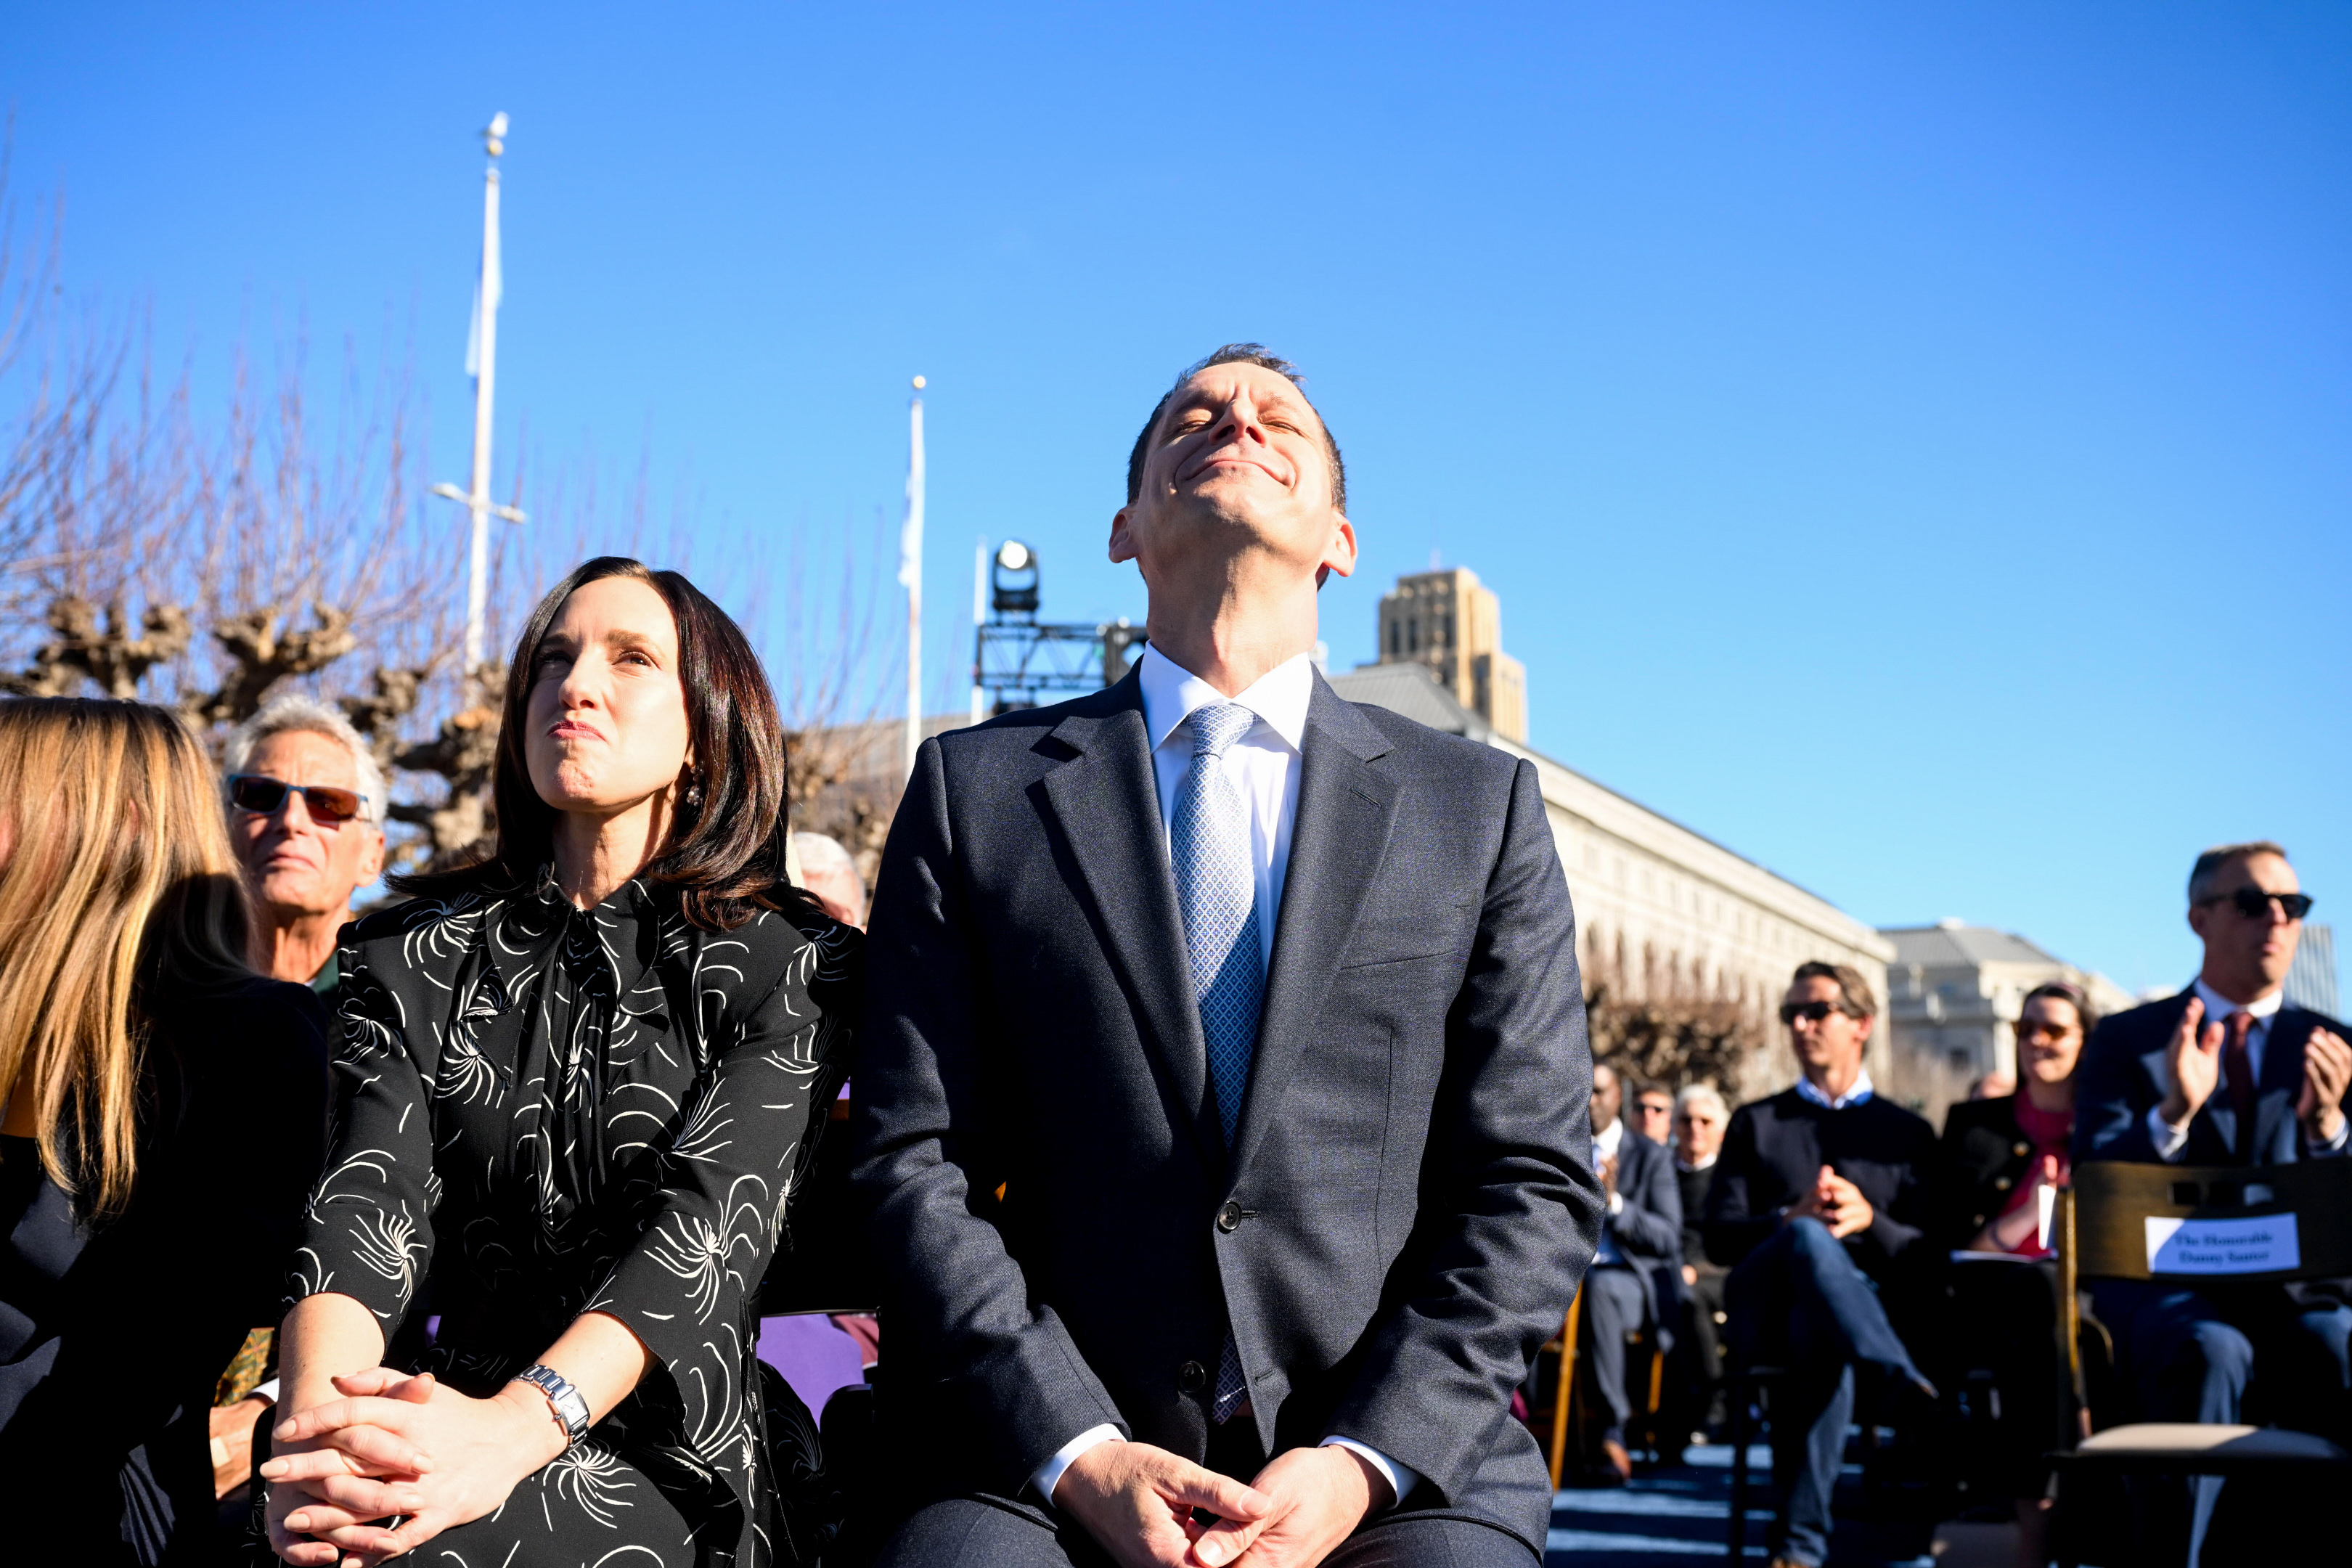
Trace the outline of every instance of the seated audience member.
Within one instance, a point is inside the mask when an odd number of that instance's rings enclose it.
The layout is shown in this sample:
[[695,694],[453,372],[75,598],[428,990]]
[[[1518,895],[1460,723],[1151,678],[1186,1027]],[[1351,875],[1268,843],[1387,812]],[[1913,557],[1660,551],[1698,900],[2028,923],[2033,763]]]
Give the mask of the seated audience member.
[[1724,1288],[1729,1271],[1706,1257],[1702,1226],[1706,1200],[1731,1112],[1722,1094],[1708,1083],[1684,1087],[1674,1101],[1673,1124],[1675,1164],[1684,1218],[1681,1275],[1685,1302],[1685,1330],[1677,1345],[1681,1373],[1675,1385],[1683,1391],[1675,1431],[1685,1432],[1712,1420],[1712,1408],[1722,1376],[1717,1315],[1725,1311]]
[[[2284,1003],[2284,986],[2310,904],[2283,847],[2264,841],[2212,847],[2197,858],[2188,885],[2188,922],[2204,944],[2200,972],[2187,991],[2105,1018],[2086,1047],[2076,1095],[2075,1160],[2261,1166],[2345,1155],[2348,1137],[2343,1101],[2352,1076],[2352,1051],[2335,1019]],[[2260,1389],[2267,1418],[2343,1438],[2352,1381],[2352,1309],[2298,1287],[2221,1283],[2200,1289],[2168,1281],[2095,1280],[2090,1287],[2095,1313],[2116,1339],[2119,1365],[2137,1392],[2142,1419],[2235,1424],[2250,1389]],[[2221,1488],[2217,1477],[2172,1492],[2175,1506],[2194,1505],[2187,1538],[2195,1562]]]
[[1927,1252],[1935,1133],[1921,1118],[1876,1096],[1863,1059],[1877,1011],[1868,984],[1849,966],[1811,961],[1799,966],[1780,1011],[1803,1075],[1793,1089],[1740,1108],[1731,1120],[1708,1196],[1705,1229],[1709,1257],[1732,1269],[1727,1287],[1730,1336],[1740,1360],[1790,1369],[1773,1398],[1774,1472],[1786,1500],[1773,1524],[1775,1559],[1802,1568],[1818,1568],[1826,1559],[1832,1495],[1857,1392],[1857,1372],[1898,1399],[1908,1390],[1935,1396],[1893,1324],[1882,1289],[1907,1317]]
[[2045,1204],[2069,1178],[2076,1071],[2087,1034],[2098,1023],[2079,986],[2057,981],[2029,991],[2014,1026],[2019,1093],[1955,1103],[1946,1116],[1937,1243],[1949,1250],[2008,1256],[2021,1268],[1960,1268],[1952,1272],[1951,1351],[1957,1360],[1994,1372],[2000,1452],[1991,1459],[2003,1472],[2020,1520],[2019,1562],[2039,1565],[2047,1560],[2044,1455],[2063,1443],[2055,1342],[2057,1299]]
[[827,914],[845,924],[863,931],[866,922],[867,899],[866,886],[854,859],[844,846],[827,835],[798,831],[792,836],[802,886],[815,898]]
[[[296,696],[277,699],[232,733],[224,751],[224,769],[230,843],[241,865],[255,914],[250,960],[257,970],[277,979],[309,985],[332,1012],[337,992],[336,946],[356,890],[375,881],[383,868],[386,794],[382,773],[366,742],[339,712],[316,700]],[[215,1493],[225,1498],[244,1487],[250,1474],[251,1440],[256,1420],[277,1398],[275,1329],[254,1328],[218,1384],[210,1421]]]
[[1663,1146],[1670,1145],[1674,1097],[1669,1091],[1656,1085],[1640,1084],[1636,1088],[1627,1114],[1633,1131],[1652,1142]]
[[247,909],[203,749],[168,710],[128,702],[28,698],[0,702],[0,1493],[17,1500],[0,1527],[0,1556],[17,1563],[212,1563],[220,1550],[205,1418],[219,1376],[250,1325],[272,1316],[324,1137],[328,1050],[322,1005],[307,989],[258,977],[249,969]]
[[1598,1252],[1584,1286],[1583,1334],[1593,1376],[1611,1417],[1601,1443],[1605,1465],[1620,1483],[1632,1478],[1632,1459],[1625,1443],[1625,1429],[1633,1411],[1625,1389],[1627,1336],[1663,1321],[1652,1273],[1675,1262],[1681,1245],[1682,1210],[1669,1157],[1664,1147],[1638,1135],[1630,1136],[1621,1113],[1623,1086],[1614,1068],[1596,1063],[1591,1100],[1593,1163],[1603,1184],[1607,1205]]

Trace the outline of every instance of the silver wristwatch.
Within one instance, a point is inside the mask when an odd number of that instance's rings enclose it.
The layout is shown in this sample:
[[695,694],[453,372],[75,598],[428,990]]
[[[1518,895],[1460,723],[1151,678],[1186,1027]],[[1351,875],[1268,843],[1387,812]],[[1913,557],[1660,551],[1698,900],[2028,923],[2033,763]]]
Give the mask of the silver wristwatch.
[[535,1364],[516,1375],[515,1380],[531,1384],[539,1389],[550,1402],[558,1421],[565,1431],[567,1450],[585,1436],[592,1423],[585,1399],[569,1381],[543,1364]]

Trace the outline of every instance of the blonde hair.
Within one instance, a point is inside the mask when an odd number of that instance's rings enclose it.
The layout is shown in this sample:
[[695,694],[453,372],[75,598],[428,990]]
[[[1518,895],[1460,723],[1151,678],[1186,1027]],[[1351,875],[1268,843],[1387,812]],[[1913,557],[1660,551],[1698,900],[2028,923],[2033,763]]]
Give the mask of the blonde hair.
[[131,1194],[149,1027],[147,1002],[218,987],[251,976],[245,956],[250,918],[207,761],[198,742],[170,711],[140,703],[77,699],[18,699],[0,701],[0,1107],[29,1091],[43,1167],[86,1218],[119,1215]]

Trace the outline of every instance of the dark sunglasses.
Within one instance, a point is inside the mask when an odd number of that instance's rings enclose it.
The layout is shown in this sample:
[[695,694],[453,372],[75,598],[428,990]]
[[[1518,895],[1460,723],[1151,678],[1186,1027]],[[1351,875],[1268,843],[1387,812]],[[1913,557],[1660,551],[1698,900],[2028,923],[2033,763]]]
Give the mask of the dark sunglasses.
[[355,791],[323,785],[295,785],[268,775],[236,774],[227,780],[230,802],[240,809],[260,815],[272,815],[283,807],[289,791],[302,794],[310,817],[323,824],[339,825],[359,816],[368,797]]
[[1792,1025],[1800,1017],[1814,1023],[1820,1023],[1834,1013],[1843,1011],[1838,1005],[1832,1002],[1818,1000],[1803,1004],[1783,1004],[1780,1009],[1780,1017],[1783,1026]]
[[2271,902],[2276,901],[2287,921],[2301,921],[2315,904],[2310,896],[2298,892],[2268,892],[2248,885],[2225,895],[2216,895],[2199,900],[2200,906],[2228,902],[2242,915],[2250,920],[2267,919]]

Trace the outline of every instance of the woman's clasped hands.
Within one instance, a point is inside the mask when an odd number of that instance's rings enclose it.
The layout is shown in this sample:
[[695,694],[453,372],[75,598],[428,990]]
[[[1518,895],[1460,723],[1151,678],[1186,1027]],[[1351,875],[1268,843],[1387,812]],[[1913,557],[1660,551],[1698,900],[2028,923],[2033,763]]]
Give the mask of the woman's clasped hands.
[[267,1519],[269,1545],[285,1562],[309,1568],[367,1568],[411,1551],[442,1531],[495,1512],[517,1485],[562,1452],[566,1440],[545,1396],[530,1384],[511,1384],[487,1400],[469,1397],[426,1373],[411,1374],[379,1367],[331,1379],[340,1396],[299,1411],[273,1429],[273,1456],[258,1471],[270,1485]]

